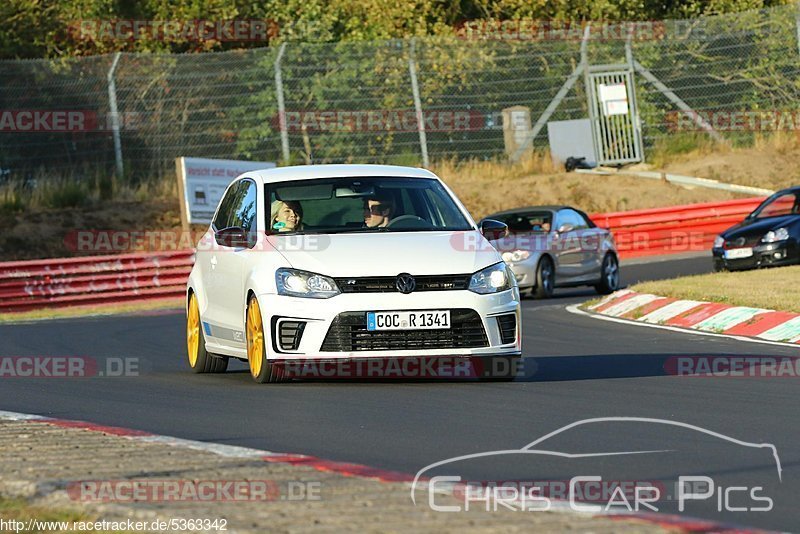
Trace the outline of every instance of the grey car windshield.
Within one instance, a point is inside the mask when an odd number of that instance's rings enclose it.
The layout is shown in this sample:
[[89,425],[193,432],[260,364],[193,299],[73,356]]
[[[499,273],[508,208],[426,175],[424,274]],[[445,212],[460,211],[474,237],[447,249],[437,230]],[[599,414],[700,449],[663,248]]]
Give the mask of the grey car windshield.
[[552,213],[545,211],[533,211],[531,212],[519,212],[508,214],[504,214],[491,216],[492,219],[499,220],[507,225],[510,233],[514,234],[544,232],[550,232],[552,223]]
[[267,214],[267,232],[271,234],[298,233],[361,233],[384,232],[455,231],[471,230],[472,226],[447,191],[438,180],[422,178],[394,178],[366,177],[362,178],[348,178],[301,180],[266,184]]

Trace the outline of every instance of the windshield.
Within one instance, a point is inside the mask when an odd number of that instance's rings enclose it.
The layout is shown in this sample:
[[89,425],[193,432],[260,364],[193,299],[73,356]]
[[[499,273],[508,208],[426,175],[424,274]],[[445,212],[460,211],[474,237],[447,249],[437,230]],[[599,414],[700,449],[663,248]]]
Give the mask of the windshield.
[[514,213],[490,216],[489,218],[504,222],[508,227],[509,233],[514,234],[544,232],[550,232],[552,221],[552,213],[539,211],[532,212],[516,212]]
[[464,231],[472,229],[470,223],[438,180],[422,178],[392,178],[369,177],[365,178],[344,178],[290,181],[266,185],[267,212],[270,216],[267,226],[267,233],[273,234],[296,233],[370,233],[375,232]]
[[751,214],[749,218],[754,219],[759,219],[796,214],[800,214],[800,193],[789,193],[779,194],[768,199]]

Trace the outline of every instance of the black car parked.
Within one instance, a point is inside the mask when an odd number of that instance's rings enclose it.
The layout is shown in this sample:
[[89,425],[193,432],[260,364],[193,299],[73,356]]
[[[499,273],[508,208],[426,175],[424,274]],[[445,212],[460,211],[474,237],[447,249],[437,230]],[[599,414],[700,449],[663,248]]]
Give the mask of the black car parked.
[[741,270],[800,263],[800,185],[777,192],[769,197],[741,222],[725,231],[716,238],[712,249],[715,270]]

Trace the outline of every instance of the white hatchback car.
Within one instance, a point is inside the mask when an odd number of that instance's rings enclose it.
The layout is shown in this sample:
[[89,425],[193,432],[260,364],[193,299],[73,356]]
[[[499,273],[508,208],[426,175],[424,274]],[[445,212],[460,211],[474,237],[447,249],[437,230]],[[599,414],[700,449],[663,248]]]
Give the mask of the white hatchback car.
[[496,238],[508,229],[502,222],[486,221],[479,227],[439,177],[424,169],[373,165],[322,165],[279,168],[245,173],[228,186],[206,235],[200,242],[187,287],[187,339],[189,364],[195,372],[224,372],[230,357],[248,361],[252,377],[258,382],[274,382],[286,378],[281,363],[303,361],[333,361],[404,357],[433,358],[443,356],[481,360],[485,365],[505,359],[505,369],[514,369],[521,355],[520,296],[513,274],[485,236]]

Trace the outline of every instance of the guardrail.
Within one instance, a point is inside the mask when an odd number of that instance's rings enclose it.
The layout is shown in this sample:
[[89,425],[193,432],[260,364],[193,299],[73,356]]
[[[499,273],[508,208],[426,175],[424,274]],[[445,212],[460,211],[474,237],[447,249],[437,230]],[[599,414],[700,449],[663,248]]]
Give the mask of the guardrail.
[[624,258],[709,250],[716,235],[740,221],[763,201],[763,196],[716,203],[705,203],[612,213],[602,213],[589,215],[598,226],[610,229],[614,235],[620,256]]
[[[194,260],[193,250],[68,258],[0,263],[0,312],[12,312],[39,309],[138,301],[184,296],[187,278]],[[761,202],[763,198],[749,198],[727,202],[698,204],[622,212],[594,214],[590,216],[598,226],[611,229],[614,234],[621,257],[626,258],[648,255],[666,254],[709,249],[714,238],[719,232],[740,221]]]
[[109,303],[130,302],[183,296],[185,292],[186,281],[194,260],[194,252],[190,250],[169,252],[147,253],[9,262],[0,263],[0,312],[26,311],[43,308],[54,308]]

